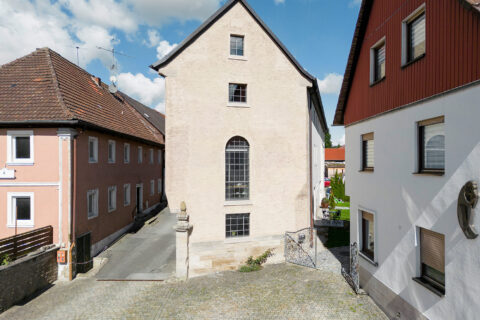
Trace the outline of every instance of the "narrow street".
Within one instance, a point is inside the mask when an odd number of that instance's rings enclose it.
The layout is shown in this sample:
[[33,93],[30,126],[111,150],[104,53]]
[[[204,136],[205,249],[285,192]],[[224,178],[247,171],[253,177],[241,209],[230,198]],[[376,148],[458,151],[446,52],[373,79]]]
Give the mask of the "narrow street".
[[175,214],[171,214],[167,207],[160,213],[136,233],[127,234],[116,243],[100,255],[101,258],[107,258],[108,262],[103,266],[96,276],[97,280],[166,280],[174,274],[175,270],[175,232],[173,228],[176,222]]

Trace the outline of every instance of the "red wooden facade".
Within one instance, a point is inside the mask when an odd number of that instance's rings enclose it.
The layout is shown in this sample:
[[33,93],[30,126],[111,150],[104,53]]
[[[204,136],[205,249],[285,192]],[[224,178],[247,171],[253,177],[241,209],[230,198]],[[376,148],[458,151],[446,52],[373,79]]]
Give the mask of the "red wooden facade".
[[[361,120],[472,82],[480,78],[480,14],[474,10],[470,10],[463,5],[464,0],[375,0],[370,13],[366,30],[344,110],[344,124],[348,125]],[[426,53],[425,57],[406,67],[402,68],[402,21],[423,4],[426,3]],[[377,84],[370,87],[370,48],[384,37],[386,38],[386,79]]]

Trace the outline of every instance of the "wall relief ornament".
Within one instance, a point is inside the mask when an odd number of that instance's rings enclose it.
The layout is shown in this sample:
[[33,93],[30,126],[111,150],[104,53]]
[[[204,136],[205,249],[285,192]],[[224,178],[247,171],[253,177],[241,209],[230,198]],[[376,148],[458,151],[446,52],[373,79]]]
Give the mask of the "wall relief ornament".
[[475,239],[478,235],[478,234],[473,223],[474,223],[475,212],[474,210],[477,204],[479,196],[477,183],[473,181],[469,181],[463,186],[461,190],[458,198],[457,209],[457,213],[459,224],[465,235],[469,239]]

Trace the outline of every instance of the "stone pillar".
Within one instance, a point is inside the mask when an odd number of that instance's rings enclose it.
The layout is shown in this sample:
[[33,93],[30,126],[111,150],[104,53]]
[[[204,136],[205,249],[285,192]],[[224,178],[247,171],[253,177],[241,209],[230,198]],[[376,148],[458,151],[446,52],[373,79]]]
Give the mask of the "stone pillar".
[[185,201],[180,204],[181,212],[177,216],[177,223],[174,228],[176,231],[176,277],[180,279],[186,280],[188,278],[189,260],[189,237],[193,226],[189,222],[189,215],[187,214]]

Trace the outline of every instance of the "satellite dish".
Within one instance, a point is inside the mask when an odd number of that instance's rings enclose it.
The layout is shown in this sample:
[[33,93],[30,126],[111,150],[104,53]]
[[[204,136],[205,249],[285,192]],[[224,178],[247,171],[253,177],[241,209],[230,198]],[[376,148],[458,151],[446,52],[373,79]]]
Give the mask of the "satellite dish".
[[113,83],[109,85],[109,89],[110,93],[114,94],[114,92],[115,94],[118,90],[117,86]]
[[113,74],[110,78],[110,82],[115,83],[117,82],[117,80],[115,76]]

